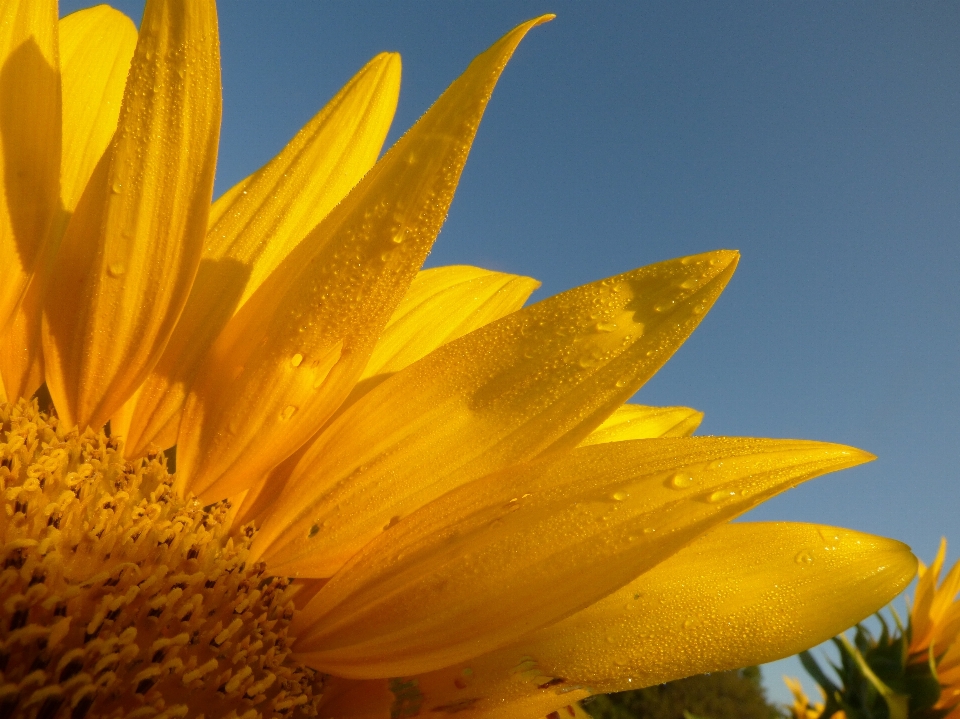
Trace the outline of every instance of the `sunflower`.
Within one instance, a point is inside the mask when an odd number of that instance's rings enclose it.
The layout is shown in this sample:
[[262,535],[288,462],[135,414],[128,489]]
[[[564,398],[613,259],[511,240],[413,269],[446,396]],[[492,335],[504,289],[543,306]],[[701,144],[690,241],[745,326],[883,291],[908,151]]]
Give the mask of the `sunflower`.
[[[812,702],[804,692],[802,684],[798,679],[784,676],[783,679],[794,698],[793,704],[786,707],[790,713],[791,719],[820,719],[824,709],[824,702]],[[843,711],[834,713],[830,719],[846,719]]]
[[930,667],[940,686],[940,695],[932,709],[940,715],[953,719],[960,717],[960,599],[960,562],[955,563],[943,580],[938,584],[946,555],[947,541],[942,539],[937,555],[929,568],[920,562],[916,594],[910,614],[910,640],[908,650],[909,664]]
[[730,524],[737,515],[801,481],[872,458],[858,449],[810,441],[689,436],[701,418],[695,410],[624,405],[699,323],[732,275],[738,254],[717,251],[643,267],[523,307],[536,281],[461,265],[418,271],[440,229],[492,87],[521,38],[549,15],[522,24],[480,55],[410,130],[378,161],[399,92],[400,60],[394,53],[376,56],[269,163],[210,204],[220,119],[220,71],[216,12],[212,0],[148,0],[140,28],[104,5],[58,19],[55,0],[5,0],[0,6],[0,131],[4,191],[0,200],[0,365],[5,393],[0,450],[0,715],[38,717],[395,717],[460,712],[466,717],[583,716],[575,702],[587,695],[770,660],[819,642],[887,602],[913,576],[916,561],[903,544],[839,529],[801,524]]

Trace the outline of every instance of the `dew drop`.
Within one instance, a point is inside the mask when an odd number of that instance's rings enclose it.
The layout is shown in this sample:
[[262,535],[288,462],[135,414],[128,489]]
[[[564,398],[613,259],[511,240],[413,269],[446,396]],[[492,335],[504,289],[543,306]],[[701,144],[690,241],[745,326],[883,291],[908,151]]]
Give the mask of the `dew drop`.
[[405,240],[406,230],[404,229],[392,236],[391,241],[395,244],[400,244]]
[[712,460],[707,466],[707,469],[713,471],[721,469],[723,466],[723,460]]
[[297,353],[291,358],[291,363],[293,367],[299,367],[303,360],[303,354]]
[[656,532],[656,529],[652,527],[646,527],[648,528],[644,528],[643,533],[648,535],[652,534]]
[[694,306],[693,311],[694,314],[702,314],[705,310],[705,306],[702,304],[698,304]]
[[122,184],[118,181],[116,181],[112,184],[111,189],[114,194],[120,194],[122,190]]
[[606,323],[600,322],[595,325],[597,331],[604,332],[611,332],[617,329],[617,325],[614,323]]
[[693,485],[695,481],[694,477],[690,474],[686,472],[677,472],[671,477],[670,482],[671,487],[678,489],[684,489]]
[[613,500],[618,502],[622,501],[627,498],[628,495],[626,493],[621,491],[617,491],[610,495]]
[[628,380],[624,378],[622,378],[617,380],[615,384],[617,388],[622,388],[628,385]]
[[807,550],[803,550],[795,556],[795,563],[802,565],[809,565],[813,563],[814,559],[811,553]]
[[680,287],[684,289],[694,289],[699,286],[700,282],[700,278],[689,278],[680,284]]
[[281,419],[285,421],[290,419],[297,411],[297,407],[293,405],[287,405],[284,409],[281,414]]
[[117,278],[121,277],[125,273],[125,268],[123,264],[116,262],[110,264],[107,269],[107,271],[110,277]]
[[711,503],[718,503],[729,499],[736,496],[736,492],[732,490],[717,490],[708,497],[708,501]]
[[655,305],[654,310],[661,313],[671,311],[675,306],[675,300],[666,300]]

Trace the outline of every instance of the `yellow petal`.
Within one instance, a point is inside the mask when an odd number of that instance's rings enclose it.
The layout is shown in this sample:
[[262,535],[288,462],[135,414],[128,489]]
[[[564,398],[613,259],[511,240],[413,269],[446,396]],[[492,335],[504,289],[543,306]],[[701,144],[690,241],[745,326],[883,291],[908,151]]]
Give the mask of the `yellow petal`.
[[[68,212],[72,211],[96,164],[106,148],[115,131],[125,82],[138,34],[129,18],[104,4],[96,7],[76,12],[62,19],[59,24],[59,41],[62,87],[62,152],[60,178],[60,195],[63,208]],[[14,397],[30,397],[43,382],[40,317],[45,276],[38,271],[0,344],[0,372]],[[51,249],[58,245],[64,222],[51,230]]]
[[461,487],[428,504],[369,543],[320,590],[295,620],[296,653],[320,671],[358,679],[428,672],[485,653],[576,612],[629,583],[714,526],[727,521],[777,493],[817,475],[864,462],[872,456],[848,447],[796,440],[693,437],[607,443],[578,449],[565,457],[516,466]]
[[383,331],[361,377],[361,380],[384,374],[391,374],[422,358],[438,347],[520,309],[540,283],[531,278],[495,272],[468,266],[447,266],[420,271]]
[[4,276],[0,286],[0,331],[5,329],[23,298],[54,226],[59,221],[59,182],[61,143],[61,97],[57,29],[57,4],[55,0],[5,0],[0,5],[0,156],[0,264]]
[[921,649],[929,642],[929,638],[934,629],[930,614],[936,593],[936,587],[946,554],[947,545],[946,538],[942,538],[937,555],[931,567],[922,567],[920,572],[911,616],[912,622],[912,631],[911,648],[915,651]]
[[480,717],[523,701],[561,699],[578,689],[594,693],[636,689],[699,673],[720,671],[771,661],[808,648],[840,632],[890,601],[912,578],[916,561],[906,546],[896,541],[831,527],[786,523],[722,524],[615,593],[564,620],[524,638],[509,647],[433,672],[412,676],[425,710],[459,701]]
[[70,14],[60,21],[60,51],[63,92],[63,154],[61,166],[61,195],[65,209],[73,211],[96,165],[106,149],[116,130],[125,83],[137,40],[137,31],[132,21],[122,13],[104,4]]
[[907,586],[915,574],[916,561],[907,546],[897,541],[837,528],[797,523],[742,523],[718,527],[681,552],[595,605],[523,641],[524,652],[536,656],[543,673],[604,692],[647,686],[700,673],[722,671],[773,661],[821,643],[885,606]]
[[620,407],[582,441],[579,446],[635,439],[690,436],[702,421],[703,413],[687,407],[654,407],[628,404]]
[[[390,375],[383,371],[384,367],[400,369],[405,362],[412,362],[438,345],[447,342],[516,310],[539,284],[530,278],[503,274],[470,267],[454,266],[420,271],[389,322],[359,382],[335,414],[334,418]],[[243,505],[240,523],[255,522],[259,527],[308,446],[304,445],[252,487]]]
[[214,201],[211,206],[208,218],[208,228],[215,226],[222,218],[224,213],[232,207],[256,173],[253,175],[248,176],[230,188]]
[[420,359],[438,347],[520,309],[540,283],[532,278],[489,271],[469,266],[447,266],[420,271],[384,329],[365,368],[351,394],[337,410],[338,415],[394,373]]
[[33,278],[21,303],[17,309],[0,342],[0,377],[11,402],[20,397],[31,397],[43,382],[43,365],[40,341],[40,314],[42,306],[42,292],[43,276],[39,272]]
[[125,92],[116,134],[83,193],[67,229],[53,269],[44,308],[43,341],[48,386],[61,417],[69,424],[100,426],[129,398],[158,360],[185,303],[199,263],[211,197],[220,119],[220,84],[217,22],[213,0],[148,0]]
[[331,213],[287,257],[227,325],[207,356],[187,399],[178,437],[178,474],[198,496],[221,498],[245,490],[314,434],[348,394],[366,364],[379,335],[405,293],[440,229],[485,105],[505,64],[524,34],[545,17],[521,25],[481,55]]
[[[347,410],[321,434],[305,454],[254,541],[253,551],[290,575],[328,576],[385,526],[460,484],[546,452],[573,448],[658,369],[692,331],[724,287],[736,264],[736,252],[720,251],[654,265],[563,293],[514,313],[446,345],[381,384]],[[325,531],[308,536],[311,526],[322,523]],[[339,512],[338,506],[350,506],[351,512]]]
[[395,53],[383,53],[372,60],[304,127],[270,163],[229,191],[213,206],[218,220],[210,226],[200,268],[184,312],[160,361],[145,382],[132,416],[127,455],[138,455],[181,410],[189,386],[213,341],[239,306],[243,304],[296,245],[346,194],[375,163],[394,115],[400,84],[400,58]]

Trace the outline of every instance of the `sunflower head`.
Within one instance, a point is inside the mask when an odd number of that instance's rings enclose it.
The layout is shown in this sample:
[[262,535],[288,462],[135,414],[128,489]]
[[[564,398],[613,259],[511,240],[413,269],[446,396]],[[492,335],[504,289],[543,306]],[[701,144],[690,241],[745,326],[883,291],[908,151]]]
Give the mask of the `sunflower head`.
[[[481,54],[402,138],[380,157],[399,92],[400,56],[376,55],[272,160],[211,203],[221,111],[217,14],[213,0],[148,0],[140,26],[104,5],[59,19],[55,0],[8,0],[0,4],[0,375],[2,386],[0,460],[0,717],[399,717],[456,712],[468,717],[583,716],[576,702],[592,693],[644,686],[687,675],[770,661],[824,640],[888,601],[913,575],[916,560],[901,543],[828,527],[785,523],[730,523],[755,505],[805,480],[873,458],[854,448],[814,441],[691,436],[703,415],[693,409],[625,404],[700,324],[732,276],[739,254],[719,249],[634,269],[525,306],[536,280],[466,266],[420,268],[439,233],[492,89],[523,36],[552,15],[523,22]],[[39,412],[37,391],[53,403]]]

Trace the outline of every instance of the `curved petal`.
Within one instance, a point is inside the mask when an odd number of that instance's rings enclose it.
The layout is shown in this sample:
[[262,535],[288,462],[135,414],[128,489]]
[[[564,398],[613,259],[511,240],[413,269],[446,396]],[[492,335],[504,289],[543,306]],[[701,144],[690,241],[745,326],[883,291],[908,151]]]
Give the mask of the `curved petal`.
[[914,652],[921,651],[926,647],[935,628],[935,620],[931,613],[937,594],[937,582],[945,560],[947,547],[946,538],[941,538],[939,549],[934,561],[930,567],[920,564],[918,581],[911,613],[912,633],[910,650]]
[[71,13],[61,20],[59,30],[63,101],[63,155],[61,165],[61,196],[65,210],[72,212],[93,172],[116,130],[125,84],[138,37],[136,27],[126,15],[105,4]]
[[527,30],[547,19],[542,17],[519,26],[474,61],[408,133],[383,158],[309,236],[302,241],[231,320],[213,345],[188,396],[178,437],[178,459],[182,481],[200,497],[224,497],[242,492],[311,437],[346,398],[366,363],[378,337],[412,281],[440,229],[480,119],[502,69]]
[[619,408],[598,427],[580,442],[580,446],[634,439],[642,439],[662,437],[683,437],[692,435],[703,419],[703,413],[687,407],[656,407],[626,404]]
[[21,397],[30,397],[43,383],[43,365],[40,338],[40,315],[42,308],[42,288],[44,279],[41,273],[37,273],[33,277],[23,298],[0,341],[0,377],[8,395],[9,402]]
[[[253,552],[288,573],[327,577],[385,526],[460,484],[547,452],[573,448],[654,373],[691,333],[723,288],[735,268],[737,253],[721,251],[662,263],[568,291],[514,313],[446,345],[384,382],[341,415],[308,449],[254,541]],[[324,525],[324,532],[310,533],[313,525]],[[351,512],[339,512],[340,506],[351,506]]]
[[114,139],[98,164],[72,216],[53,267],[44,307],[43,344],[48,386],[61,417],[70,424],[101,426],[132,395],[160,356],[185,303],[199,263],[211,197],[220,121],[220,71],[216,13],[213,0],[148,0]]
[[0,5],[0,159],[0,265],[3,270],[3,280],[0,284],[0,331],[5,330],[25,294],[51,235],[51,231],[61,218],[59,182],[61,147],[61,95],[58,38],[57,5],[56,0],[5,0]]
[[[434,348],[517,310],[539,283],[530,278],[488,271],[473,267],[453,266],[420,271],[382,333],[360,381],[330,421],[409,361],[413,362]],[[253,521],[259,526],[286,484],[307,446],[308,442],[251,487],[241,509],[243,523]]]
[[321,671],[359,679],[403,675],[433,670],[483,654],[586,607],[646,572],[712,527],[723,523],[783,490],[825,472],[859,464],[873,456],[848,447],[805,441],[707,437],[627,441],[580,448],[563,457],[515,467],[460,487],[425,506],[369,543],[314,596],[295,621],[296,651],[303,660]]
[[520,309],[540,283],[532,278],[496,272],[468,266],[447,266],[420,271],[385,327],[361,376],[361,381],[379,375],[392,374],[422,358],[438,347]]
[[382,53],[369,62],[267,165],[228,192],[214,206],[217,218],[208,231],[202,262],[189,298],[172,337],[156,367],[145,381],[133,410],[126,451],[129,456],[141,454],[171,420],[175,420],[184,403],[188,388],[212,344],[234,312],[246,301],[296,245],[336,205],[375,163],[394,115],[400,86],[400,59],[396,53]]
[[493,717],[527,699],[567,701],[571,691],[598,693],[640,688],[703,672],[721,671],[765,662],[793,654],[833,636],[890,601],[911,580],[916,562],[906,546],[896,541],[826,526],[785,523],[738,523],[718,526],[628,585],[595,604],[504,649],[430,673],[405,678],[418,689],[421,706],[428,711],[458,703],[465,708],[464,719]]
[[[62,154],[60,176],[60,193],[63,209],[72,212],[86,184],[115,131],[125,82],[137,38],[137,32],[131,20],[106,4],[69,14],[59,22],[59,41],[62,84]],[[30,397],[43,382],[41,326],[42,297],[46,278],[42,272],[37,272],[0,343],[0,373],[13,397]],[[51,250],[59,243],[58,226],[51,233]]]

